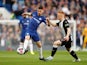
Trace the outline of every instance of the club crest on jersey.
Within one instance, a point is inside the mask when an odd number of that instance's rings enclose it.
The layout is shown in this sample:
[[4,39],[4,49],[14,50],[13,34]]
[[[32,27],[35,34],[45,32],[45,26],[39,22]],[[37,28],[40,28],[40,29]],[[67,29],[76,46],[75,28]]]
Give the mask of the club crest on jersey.
[[69,24],[65,24],[65,26],[69,26]]
[[40,22],[42,19],[43,18],[39,18]]

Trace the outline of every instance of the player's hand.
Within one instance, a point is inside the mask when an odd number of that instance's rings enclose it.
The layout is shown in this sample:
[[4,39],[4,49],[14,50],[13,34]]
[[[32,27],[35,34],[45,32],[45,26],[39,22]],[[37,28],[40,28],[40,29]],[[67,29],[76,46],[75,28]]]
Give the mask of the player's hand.
[[65,41],[69,41],[69,36],[65,36],[64,39]]
[[47,25],[50,26],[50,22],[48,17],[47,16],[46,21]]
[[46,17],[46,20],[49,20],[49,17]]
[[49,22],[49,18],[47,16],[46,20],[48,24]]

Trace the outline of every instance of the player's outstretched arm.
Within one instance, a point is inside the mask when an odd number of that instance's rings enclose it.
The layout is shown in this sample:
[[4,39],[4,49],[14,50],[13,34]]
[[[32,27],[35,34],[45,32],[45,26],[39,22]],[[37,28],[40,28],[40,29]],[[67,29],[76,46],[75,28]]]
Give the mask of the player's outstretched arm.
[[70,26],[68,29],[67,27],[67,35],[65,36],[70,36],[71,30]]
[[50,21],[47,17],[46,19],[46,23],[49,27],[51,25],[55,27],[58,25],[55,23],[50,22]]
[[69,40],[70,32],[71,34],[71,29],[69,28],[67,28],[67,33],[65,37],[64,38],[67,42]]

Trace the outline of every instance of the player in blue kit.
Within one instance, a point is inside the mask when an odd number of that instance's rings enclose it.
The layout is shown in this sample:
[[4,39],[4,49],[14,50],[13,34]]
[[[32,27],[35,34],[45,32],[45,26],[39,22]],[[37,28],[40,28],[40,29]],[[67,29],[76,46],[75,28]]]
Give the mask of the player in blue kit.
[[38,26],[42,23],[46,23],[44,24],[50,25],[47,23],[49,20],[43,16],[42,15],[44,11],[42,6],[40,6],[37,11],[33,12],[32,14],[33,16],[29,24],[28,30],[25,37],[24,45],[25,49],[28,47],[25,47],[28,42],[29,42],[29,41],[31,37],[33,41],[34,40],[36,43],[39,49],[39,58],[40,60],[44,60],[44,58],[42,52],[42,46],[39,36],[37,32]]
[[[19,47],[22,47],[23,49],[23,45],[25,37],[25,33],[26,33],[30,22],[31,14],[32,13],[25,12],[21,15],[24,17],[20,20],[19,25],[19,26],[21,30],[21,34],[20,37],[21,35],[20,43]],[[31,55],[32,54],[34,54],[33,50],[33,46],[32,41],[31,39],[28,44],[27,42],[27,47],[29,45]]]

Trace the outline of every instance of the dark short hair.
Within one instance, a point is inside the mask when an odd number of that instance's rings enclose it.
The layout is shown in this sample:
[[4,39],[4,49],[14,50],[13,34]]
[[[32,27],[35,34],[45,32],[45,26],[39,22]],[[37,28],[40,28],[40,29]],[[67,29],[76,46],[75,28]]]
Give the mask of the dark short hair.
[[43,9],[43,6],[40,5],[38,8],[39,9]]

